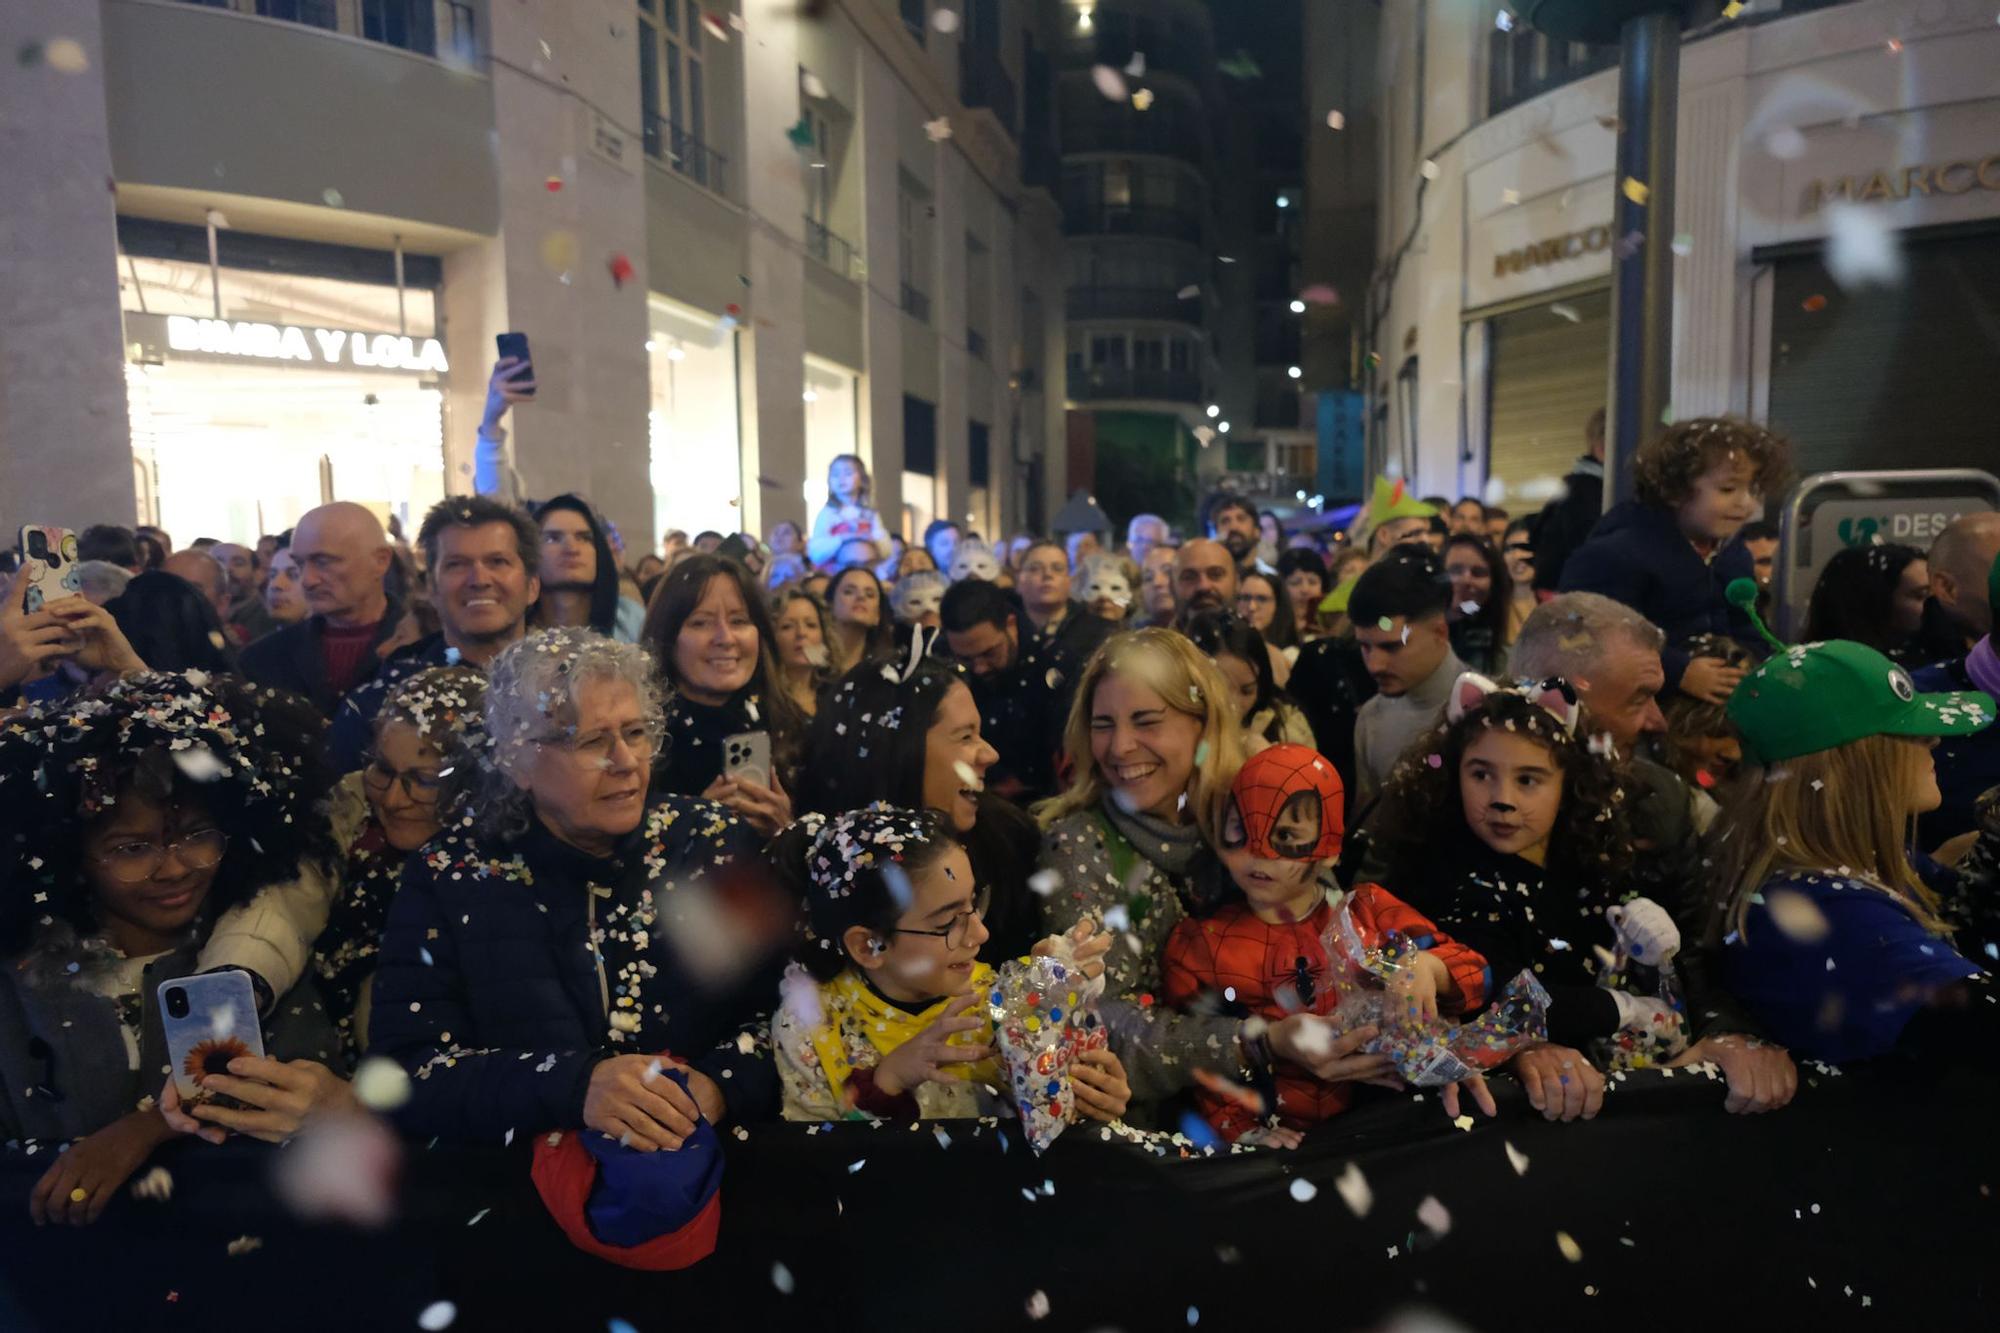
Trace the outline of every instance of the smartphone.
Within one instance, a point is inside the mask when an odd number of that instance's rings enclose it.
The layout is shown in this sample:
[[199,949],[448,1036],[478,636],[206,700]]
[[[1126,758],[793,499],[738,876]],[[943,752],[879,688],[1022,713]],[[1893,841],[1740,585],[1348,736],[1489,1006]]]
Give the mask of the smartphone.
[[728,736],[724,740],[724,777],[751,782],[768,789],[772,786],[771,773],[770,738],[768,731],[758,730]]
[[[514,368],[517,378],[533,381],[534,375],[528,337],[524,332],[502,332],[495,337],[498,354],[502,358],[513,357],[530,367],[525,375],[520,374],[518,367]],[[531,395],[535,391],[530,389],[525,391]]]
[[253,983],[248,973],[238,970],[225,970],[164,981],[156,988],[172,1073],[182,1103],[189,1105],[206,1101],[233,1106],[237,1103],[203,1086],[203,1080],[213,1073],[227,1074],[228,1062],[239,1057],[265,1055]]
[[70,529],[50,526],[24,525],[19,533],[20,549],[28,569],[28,579],[23,596],[23,611],[32,614],[48,602],[80,593],[76,533]]

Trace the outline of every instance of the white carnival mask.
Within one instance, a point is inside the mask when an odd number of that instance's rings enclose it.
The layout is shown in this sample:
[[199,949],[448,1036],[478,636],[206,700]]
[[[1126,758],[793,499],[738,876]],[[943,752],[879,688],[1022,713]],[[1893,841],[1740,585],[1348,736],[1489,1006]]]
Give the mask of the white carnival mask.
[[1133,594],[1129,584],[1121,571],[1114,566],[1098,565],[1090,571],[1084,593],[1084,602],[1092,604],[1104,599],[1120,609],[1129,607],[1133,599]]
[[1000,569],[997,559],[989,548],[981,543],[961,542],[950,566],[950,580],[955,583],[970,578],[991,582],[997,579]]
[[891,591],[891,605],[897,619],[907,624],[919,623],[939,612],[945,589],[945,580],[933,571],[914,571],[894,584]]

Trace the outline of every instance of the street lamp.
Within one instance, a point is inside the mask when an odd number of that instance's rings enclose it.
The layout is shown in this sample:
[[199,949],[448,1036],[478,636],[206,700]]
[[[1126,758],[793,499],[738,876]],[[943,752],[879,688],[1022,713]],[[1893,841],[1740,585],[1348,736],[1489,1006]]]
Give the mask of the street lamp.
[[1306,305],[1304,301],[1299,299],[1293,299],[1290,303],[1289,308],[1291,312],[1295,314],[1303,314],[1306,309]]
[[1219,422],[1217,428],[1218,432],[1222,434],[1227,434],[1230,430],[1230,423],[1225,420]]
[[1211,419],[1217,418],[1220,413],[1219,405],[1212,403],[1206,407],[1206,415]]
[[1302,376],[1302,368],[1297,365],[1293,365],[1288,368],[1287,375],[1294,380],[1299,380]]

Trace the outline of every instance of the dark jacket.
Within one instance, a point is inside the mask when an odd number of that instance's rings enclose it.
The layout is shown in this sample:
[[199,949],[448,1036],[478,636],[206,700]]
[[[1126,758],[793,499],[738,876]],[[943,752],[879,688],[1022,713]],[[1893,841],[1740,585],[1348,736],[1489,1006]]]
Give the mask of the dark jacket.
[[1639,612],[1667,635],[1662,657],[1668,688],[1676,688],[1691,657],[1682,645],[1695,636],[1711,633],[1729,634],[1760,658],[1764,648],[1746,615],[1727,601],[1723,591],[1733,579],[1754,577],[1753,560],[1743,543],[1734,539],[1705,561],[1681,532],[1674,510],[1629,500],[1605,514],[1590,537],[1566,565],[1561,584],[1562,592],[1588,591],[1608,596]]
[[724,772],[724,741],[730,736],[759,730],[771,735],[773,766],[779,769],[778,779],[790,789],[798,775],[782,763],[792,749],[775,729],[773,716],[762,705],[762,696],[752,683],[718,707],[698,703],[677,692],[669,696],[664,709],[665,733],[653,774],[653,791],[698,797]]
[[[309,699],[326,717],[333,717],[341,700],[328,683],[322,645],[324,617],[316,614],[272,633],[245,648],[240,657],[243,674],[258,685],[290,691]],[[406,609],[393,598],[389,600],[369,647],[377,648],[394,633]],[[373,678],[377,665],[365,663],[357,685]]]
[[1590,537],[1592,530],[1603,515],[1604,463],[1587,455],[1578,459],[1572,471],[1565,478],[1565,493],[1549,502],[1539,515],[1532,533],[1535,590],[1553,592],[1561,586],[1561,575],[1570,556]]
[[[1968,735],[1942,737],[1932,753],[1942,800],[1937,809],[1918,815],[1917,846],[1932,853],[1944,842],[1977,827],[1976,805],[1983,792],[2000,785],[2000,722]],[[1966,669],[1966,657],[1962,653],[1956,658],[1911,672],[1913,683],[1920,693],[1979,690]]]
[[[616,626],[620,581],[616,554],[609,540],[603,519],[588,502],[573,494],[563,494],[546,501],[535,508],[533,518],[540,525],[549,513],[558,510],[573,511],[586,520],[596,554],[596,572],[591,591],[589,626],[599,634],[611,636]],[[537,628],[548,627],[537,618]]]
[[1350,633],[1315,640],[1301,647],[1286,690],[1298,706],[1317,741],[1317,747],[1342,776],[1347,816],[1354,819],[1355,781],[1354,734],[1358,709],[1378,692],[1374,680],[1364,666],[1357,643]]
[[[734,1039],[776,995],[777,970],[760,962],[726,987],[705,986],[681,959],[672,922],[693,900],[696,875],[758,865],[758,842],[730,810],[714,803],[667,795],[654,797],[638,827],[606,858],[592,857],[558,840],[538,822],[517,839],[505,840],[463,829],[442,835],[409,857],[385,929],[373,993],[369,1046],[403,1063],[415,1079],[400,1121],[410,1133],[497,1142],[507,1135],[581,1128],[585,1094],[596,1063],[612,1055],[670,1052],[716,1079],[736,1120],[776,1113],[779,1088],[766,1047],[743,1053]],[[619,1005],[630,997],[616,952],[629,947],[640,976],[636,1006]],[[629,1030],[612,1021],[612,1013],[637,1012]]]
[[373,677],[350,691],[335,709],[327,741],[328,755],[336,773],[344,774],[360,770],[365,765],[364,757],[371,744],[374,723],[395,685],[428,669],[453,664],[457,659],[456,651],[448,646],[441,632],[434,633],[400,651],[381,664]]

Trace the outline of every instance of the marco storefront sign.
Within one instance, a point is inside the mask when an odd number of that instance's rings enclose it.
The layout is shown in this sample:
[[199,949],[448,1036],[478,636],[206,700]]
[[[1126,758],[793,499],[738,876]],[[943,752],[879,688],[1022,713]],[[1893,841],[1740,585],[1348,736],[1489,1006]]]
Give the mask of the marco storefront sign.
[[1501,277],[1578,258],[1611,249],[1612,238],[1609,225],[1600,224],[1537,242],[1503,253],[1497,253],[1494,258],[1494,277]]
[[165,350],[177,355],[282,362],[356,369],[449,373],[449,364],[439,338],[415,338],[405,335],[172,315],[164,318]]

